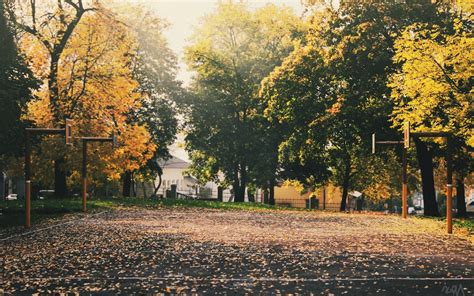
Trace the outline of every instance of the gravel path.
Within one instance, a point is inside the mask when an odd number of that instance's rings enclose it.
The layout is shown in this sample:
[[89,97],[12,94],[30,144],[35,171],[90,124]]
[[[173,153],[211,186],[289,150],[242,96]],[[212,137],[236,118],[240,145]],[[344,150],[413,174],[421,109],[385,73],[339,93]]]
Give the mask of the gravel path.
[[0,294],[68,292],[100,294],[186,293],[213,294],[269,294],[364,295],[472,295],[474,291],[474,244],[462,238],[444,234],[443,224],[428,220],[411,218],[406,221],[391,215],[352,214],[284,211],[229,211],[198,209],[161,208],[156,210],[126,209],[98,214],[56,225],[43,225],[29,233],[0,240]]

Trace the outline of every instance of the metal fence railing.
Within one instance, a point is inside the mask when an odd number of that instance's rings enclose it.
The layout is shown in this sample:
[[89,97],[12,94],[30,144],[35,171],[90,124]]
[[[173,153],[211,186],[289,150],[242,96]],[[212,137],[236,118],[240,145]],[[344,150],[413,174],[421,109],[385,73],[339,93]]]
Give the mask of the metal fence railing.
[[[281,207],[303,208],[310,209],[314,209],[334,211],[339,211],[341,205],[340,196],[337,198],[323,198],[320,196],[310,198],[306,195],[297,196],[284,194],[275,194],[275,205]],[[218,192],[217,188],[213,188],[187,189],[177,188],[174,196],[170,196],[171,188],[162,187],[158,192],[158,197],[163,198],[174,198],[192,200],[201,200],[218,201]],[[349,197],[347,202],[346,209],[347,211],[370,210],[376,210],[373,205],[364,201],[360,203],[357,198],[353,198]],[[262,204],[269,204],[268,197],[266,197],[260,189],[257,193],[250,197],[246,194],[245,198],[245,202],[252,202]],[[231,190],[227,189],[222,191],[223,198],[222,202],[233,202],[234,198]]]
[[[314,209],[334,211],[340,211],[340,202],[327,202],[321,201],[316,198],[287,198],[275,197],[275,206],[281,207],[298,208]],[[218,201],[217,194],[218,193],[207,196],[201,196],[194,194],[188,194],[180,192],[176,192],[176,197],[174,197],[178,199],[195,200],[199,200]],[[259,204],[267,204],[270,202],[262,197],[251,197],[245,196],[245,202],[251,202]],[[358,208],[356,203],[348,202],[345,210],[351,211],[356,210],[363,210],[365,209],[364,205]],[[234,197],[229,193],[227,194],[223,194],[223,198],[222,202],[234,202]],[[167,197],[174,198],[168,194]]]

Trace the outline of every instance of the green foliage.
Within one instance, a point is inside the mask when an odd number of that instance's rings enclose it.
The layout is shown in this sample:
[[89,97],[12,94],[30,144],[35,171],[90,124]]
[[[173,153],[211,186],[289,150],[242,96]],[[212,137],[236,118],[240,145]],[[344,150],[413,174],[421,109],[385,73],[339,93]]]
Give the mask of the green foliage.
[[395,44],[396,54],[394,58],[395,62],[402,64],[400,70],[392,76],[390,86],[393,90],[391,97],[395,104],[393,119],[395,127],[402,126],[404,122],[410,121],[414,130],[452,131],[457,138],[462,141],[461,145],[474,147],[474,113],[473,86],[474,66],[471,58],[474,54],[474,37],[473,24],[471,20],[464,20],[456,18],[453,23],[443,26],[428,24],[415,24],[406,28]]
[[[395,127],[400,127],[406,122],[410,122],[414,131],[424,130],[443,131],[449,131],[453,133],[452,143],[454,169],[457,174],[457,182],[461,182],[474,168],[474,160],[470,151],[474,145],[474,101],[473,97],[474,69],[472,58],[474,54],[474,18],[461,14],[451,14],[447,22],[439,24],[425,23],[416,23],[407,27],[395,42],[396,53],[393,61],[402,65],[398,71],[392,75],[389,86],[393,89],[391,97],[395,105],[392,118]],[[446,150],[445,143],[437,139],[436,143]]]
[[186,57],[189,67],[197,72],[192,85],[193,96],[186,102],[187,110],[187,127],[186,148],[190,153],[194,163],[192,168],[193,174],[203,181],[216,179],[224,183],[231,183],[236,194],[236,200],[243,201],[243,195],[248,182],[264,182],[274,178],[276,167],[276,152],[277,142],[273,133],[279,132],[272,130],[262,115],[264,102],[259,99],[258,91],[261,80],[293,49],[293,39],[304,29],[300,21],[289,9],[268,5],[254,12],[250,11],[244,3],[218,3],[216,11],[205,18],[202,26],[196,30],[191,44],[186,51]]
[[265,115],[273,123],[280,125],[282,130],[288,130],[287,138],[281,143],[279,150],[279,157],[284,169],[283,176],[308,183],[311,178],[317,183],[323,182],[327,178],[329,173],[326,161],[327,156],[324,152],[324,143],[327,137],[326,128],[320,124],[324,122],[324,118],[315,119],[315,115],[323,115],[328,107],[328,82],[323,75],[327,71],[321,53],[312,45],[306,46],[298,46],[283,63],[281,67],[277,67],[262,83],[261,94],[267,101],[268,107],[265,111]]
[[18,156],[22,154],[24,145],[24,129],[28,124],[20,119],[25,111],[27,102],[33,98],[32,90],[38,87],[38,83],[29,69],[24,56],[20,54],[15,43],[15,31],[11,24],[7,19],[5,13],[5,2],[0,0],[0,103],[0,167],[3,167],[6,156]]
[[178,123],[176,115],[175,101],[182,97],[184,92],[180,82],[176,80],[177,66],[177,57],[171,50],[163,34],[168,25],[165,21],[140,6],[125,5],[121,8],[115,8],[119,11],[119,15],[132,30],[137,41],[137,52],[133,67],[133,77],[139,84],[138,90],[142,96],[142,106],[131,116],[131,120],[146,126],[151,136],[151,140],[156,146],[154,157],[148,161],[146,165],[139,170],[142,178],[155,181],[156,175],[162,173],[161,169],[157,164],[157,159],[166,159],[170,158],[169,147],[176,138]]
[[289,175],[312,185],[317,185],[330,179],[335,185],[343,187],[343,203],[348,190],[355,189],[362,191],[381,173],[376,168],[383,169],[373,162],[370,153],[370,134],[376,132],[382,138],[398,138],[390,128],[389,119],[393,104],[389,101],[390,89],[387,85],[389,75],[394,72],[398,65],[391,60],[394,54],[393,43],[404,27],[416,21],[430,20],[438,16],[435,5],[426,5],[425,1],[413,1],[408,4],[374,1],[356,1],[342,5],[336,10],[332,7],[313,16],[311,28],[302,47],[297,48],[285,61],[282,66],[273,71],[262,85],[262,93],[268,101],[267,118],[287,126],[289,132],[288,137],[280,146],[280,160],[291,165],[285,166]]
[[[170,199],[162,199],[158,200],[154,199],[132,198],[102,198],[98,199],[88,199],[88,211],[92,213],[109,210],[117,210],[123,207],[151,208],[168,207],[193,208],[204,208],[228,210],[247,210],[251,211],[270,210],[302,210],[300,209],[279,208],[261,204],[249,203],[241,204],[227,203],[212,201],[192,200]],[[36,200],[32,202],[32,223],[35,224],[44,220],[57,218],[66,214],[77,213],[82,213],[82,200],[78,198],[65,198],[63,199],[58,199]],[[24,222],[24,201],[10,201],[0,200],[0,229],[15,226],[21,226]]]

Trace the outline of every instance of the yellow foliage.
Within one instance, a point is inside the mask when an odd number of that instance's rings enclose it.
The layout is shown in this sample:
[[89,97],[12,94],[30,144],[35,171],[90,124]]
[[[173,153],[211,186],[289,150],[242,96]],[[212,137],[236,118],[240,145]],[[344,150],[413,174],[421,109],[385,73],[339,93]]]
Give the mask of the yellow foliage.
[[304,184],[301,182],[297,180],[290,180],[288,179],[284,181],[283,184],[284,187],[294,187],[296,191],[300,192],[298,193],[302,193],[305,191]]
[[[89,162],[91,175],[106,174],[109,179],[117,179],[126,170],[136,170],[152,157],[156,147],[150,140],[150,135],[146,127],[129,123],[128,118],[131,112],[141,106],[142,97],[136,90],[139,84],[133,79],[131,65],[136,52],[136,41],[127,27],[110,18],[98,13],[85,15],[76,28],[61,56],[59,65],[58,84],[60,93],[59,106],[64,117],[74,119],[73,136],[110,136],[113,131],[117,133],[120,146],[113,152],[108,144],[91,144]],[[77,139],[74,147],[65,147],[55,136],[41,142],[41,160],[38,156],[32,161],[36,162],[34,169],[48,182],[52,177],[52,160],[59,155],[66,155],[67,170],[71,172],[71,182],[75,182],[80,170],[81,148]],[[26,34],[20,44],[21,50],[30,58],[33,71],[38,77],[45,79],[49,73],[47,66],[49,62],[47,50],[36,40]],[[39,127],[51,127],[55,125],[50,105],[47,84],[36,93],[38,99],[29,104],[27,117]]]
[[473,116],[474,104],[472,87],[470,81],[474,75],[474,66],[472,58],[474,54],[474,36],[468,31],[462,31],[463,23],[458,19],[454,21],[455,33],[451,35],[444,34],[439,27],[427,27],[423,25],[414,25],[407,28],[395,44],[396,53],[394,59],[398,63],[402,63],[401,71],[393,75],[389,85],[392,89],[392,98],[395,103],[393,115],[394,124],[399,127],[403,126],[403,122],[410,121],[414,129],[443,131],[447,130],[452,131],[459,137],[464,139],[468,145],[474,146]]

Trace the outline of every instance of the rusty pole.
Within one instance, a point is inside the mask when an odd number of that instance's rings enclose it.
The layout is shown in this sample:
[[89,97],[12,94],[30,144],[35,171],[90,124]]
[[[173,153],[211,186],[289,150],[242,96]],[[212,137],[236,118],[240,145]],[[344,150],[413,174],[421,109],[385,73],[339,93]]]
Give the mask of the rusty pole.
[[25,168],[24,166],[25,174],[25,226],[30,229],[31,226],[31,153],[30,132],[27,130],[25,130]]
[[403,147],[402,154],[402,205],[402,216],[403,218],[407,218],[408,213],[407,186],[407,148]]
[[401,145],[403,150],[402,151],[402,218],[407,218],[408,213],[407,180],[407,150],[409,147],[409,142],[410,141],[406,142],[407,136],[409,140],[409,132],[404,132],[404,141],[376,141],[375,132],[372,136],[372,153],[375,154],[377,145]]
[[[70,127],[71,121],[67,120],[66,122],[67,128],[25,128],[25,163],[24,167],[25,183],[25,227],[27,228],[31,227],[31,149],[31,137],[32,133],[39,134],[63,134],[63,133],[67,135],[67,129],[69,129],[69,141],[71,138],[71,131]],[[66,144],[72,144],[68,142],[68,137],[66,137]]]
[[446,209],[447,231],[448,234],[452,234],[453,229],[452,224],[452,150],[451,152],[452,147],[451,140],[452,134],[449,132],[442,132],[430,131],[428,132],[418,132],[412,133],[413,136],[420,137],[431,137],[429,138],[439,137],[446,138],[447,142],[447,152],[446,156],[447,174],[447,186]]
[[450,235],[453,231],[452,220],[452,166],[452,160],[451,141],[451,137],[449,134],[447,137],[447,153],[446,157],[447,169],[447,192],[446,209],[447,227],[447,231]]
[[83,139],[82,140],[82,190],[82,206],[83,212],[87,212],[87,205],[86,207],[87,199],[87,140]]
[[82,154],[82,204],[83,212],[87,212],[87,143],[90,142],[112,142],[113,146],[113,148],[115,148],[117,140],[115,134],[115,132],[112,136],[108,138],[104,137],[83,137],[81,138],[83,147]]

